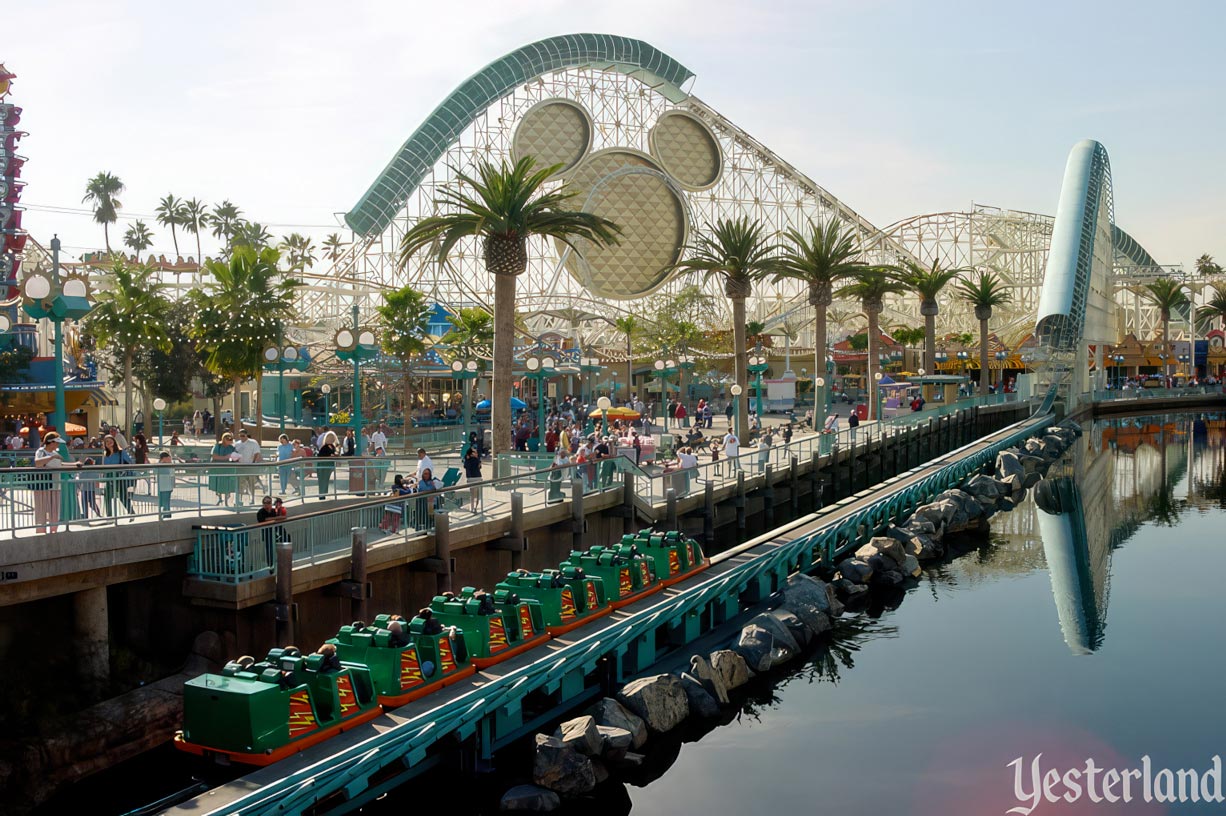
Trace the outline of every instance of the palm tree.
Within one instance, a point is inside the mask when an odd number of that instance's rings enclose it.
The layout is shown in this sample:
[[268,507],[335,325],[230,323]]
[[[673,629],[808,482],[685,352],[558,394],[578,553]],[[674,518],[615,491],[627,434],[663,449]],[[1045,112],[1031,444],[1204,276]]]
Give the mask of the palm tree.
[[165,286],[150,267],[138,264],[132,265],[117,259],[108,272],[110,286],[97,294],[95,306],[84,320],[84,327],[100,346],[115,350],[123,361],[125,432],[131,432],[133,410],[133,359],[138,352],[153,347],[165,352],[171,349],[171,341],[164,327],[163,317],[169,308],[169,302],[164,294]]
[[1205,277],[1221,275],[1223,272],[1222,267],[1216,263],[1211,255],[1205,253],[1198,257],[1195,264],[1198,274]]
[[152,234],[147,225],[141,220],[136,220],[125,232],[123,241],[125,245],[132,249],[136,254],[138,258],[141,253],[152,245]]
[[994,272],[980,271],[977,275],[957,281],[957,296],[974,307],[974,313],[980,324],[979,340],[980,374],[980,395],[988,394],[988,323],[995,307],[1006,305],[1012,301],[1012,296],[1002,278]]
[[224,200],[221,204],[215,205],[212,212],[208,218],[214,237],[223,242],[227,253],[231,250],[234,237],[242,222],[242,214],[240,209],[228,200]]
[[155,211],[158,223],[163,226],[169,227],[172,233],[172,239],[176,256],[181,256],[177,242],[177,227],[183,223],[184,211],[184,201],[171,194],[166,194],[160,201]]
[[964,268],[942,268],[936,259],[928,269],[910,260],[903,260],[901,278],[909,289],[920,298],[920,312],[924,317],[924,369],[929,373],[935,373],[936,356],[935,320],[940,311],[938,297],[945,286],[960,275],[971,270]]
[[1164,376],[1170,376],[1170,360],[1172,356],[1170,352],[1169,337],[1170,319],[1172,311],[1190,304],[1180,282],[1170,278],[1162,278],[1145,285],[1142,294],[1160,312],[1162,331],[1162,341],[1165,351],[1166,359],[1164,363]]
[[103,225],[106,249],[109,255],[112,250],[109,241],[109,225],[117,221],[117,211],[123,207],[117,196],[124,192],[125,186],[117,176],[107,172],[100,172],[87,183],[86,193],[82,201],[93,205],[93,214],[95,222]]
[[347,243],[342,240],[340,235],[336,233],[332,233],[327,236],[322,243],[324,254],[330,261],[334,262],[338,260],[342,253]]
[[1199,330],[1207,332],[1210,328],[1214,319],[1222,320],[1222,325],[1226,328],[1226,285],[1214,285],[1213,294],[1205,304],[1197,310],[1197,320]]
[[303,271],[313,265],[315,261],[315,249],[311,238],[295,232],[283,238],[278,247],[286,256],[288,264],[291,270]]
[[[205,289],[191,292],[197,306],[197,321],[193,333],[206,368],[215,374],[228,377],[234,384],[233,409],[236,422],[241,418],[239,394],[243,381],[261,375],[264,347],[283,342],[286,323],[294,313],[296,288],[301,284],[286,276],[278,266],[280,255],[275,249],[266,247],[258,251],[248,245],[235,246],[227,262],[212,260],[207,264],[212,279]],[[257,422],[262,424],[262,411],[257,411]]]
[[400,261],[403,266],[422,249],[437,262],[444,262],[463,238],[480,239],[487,272],[494,276],[494,347],[492,401],[493,448],[495,453],[506,451],[511,441],[510,403],[513,380],[516,280],[528,267],[527,241],[534,236],[551,237],[577,249],[576,242],[586,241],[599,245],[614,243],[620,230],[613,222],[594,214],[568,209],[573,194],[563,186],[548,192],[541,190],[560,165],[536,170],[533,158],[524,157],[511,166],[480,161],[476,178],[456,172],[456,187],[445,189],[434,203],[447,212],[422,219],[401,240]]
[[[788,246],[783,257],[783,268],[776,278],[791,278],[805,283],[808,288],[808,301],[815,313],[814,377],[821,377],[826,371],[826,359],[828,310],[833,300],[833,288],[835,284],[852,277],[865,267],[858,259],[861,253],[853,228],[844,228],[836,218],[832,217],[823,223],[810,222],[808,234],[792,229],[787,230]],[[815,410],[814,423],[820,421]]]
[[232,245],[244,244],[258,250],[271,246],[272,236],[268,229],[258,222],[244,221],[239,221],[236,226],[234,234],[231,241]]
[[868,322],[867,333],[868,342],[866,376],[869,392],[869,404],[870,418],[879,419],[876,414],[878,384],[874,375],[879,365],[879,346],[880,338],[879,317],[884,308],[884,299],[887,295],[904,293],[907,287],[897,276],[893,267],[877,266],[865,266],[854,274],[854,282],[840,288],[837,293],[839,297],[851,297],[860,301]]
[[200,239],[200,230],[209,224],[209,218],[206,205],[198,199],[193,198],[183,202],[179,219],[180,225],[195,236],[197,245],[197,254],[196,258],[197,264],[203,267],[204,260],[202,254]]
[[[778,254],[782,247],[769,241],[763,224],[743,216],[734,220],[721,218],[697,235],[690,249],[690,257],[677,264],[677,270],[722,278],[726,296],[732,301],[735,363],[735,382],[745,394],[747,383],[746,300],[751,293],[754,280],[778,274],[783,267]],[[748,427],[747,398],[737,400],[737,430],[743,434]]]
[[614,322],[614,326],[626,339],[626,363],[627,367],[626,388],[626,403],[630,403],[633,390],[633,345],[635,336],[641,331],[642,327],[637,317],[631,313],[618,317]]
[[764,321],[750,320],[745,324],[745,339],[747,347],[756,345],[760,343],[765,344],[767,325]]
[[412,358],[425,352],[427,345],[429,319],[432,310],[426,294],[408,284],[400,289],[383,292],[384,303],[376,309],[381,330],[380,335],[383,350],[400,361],[404,375],[404,397],[403,404],[405,431],[411,430],[411,379],[410,375]]

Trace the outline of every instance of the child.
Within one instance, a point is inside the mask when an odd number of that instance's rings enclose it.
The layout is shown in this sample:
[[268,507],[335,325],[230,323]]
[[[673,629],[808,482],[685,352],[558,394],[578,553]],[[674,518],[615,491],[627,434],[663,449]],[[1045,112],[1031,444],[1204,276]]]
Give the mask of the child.
[[[379,529],[393,534],[398,531],[403,513],[403,503],[396,502],[385,505],[382,521],[380,522]],[[397,474],[394,478],[394,482],[390,492],[392,496],[401,496],[405,487],[403,475]]]
[[157,469],[156,477],[161,518],[165,519],[170,517],[170,501],[175,481],[171,455],[169,451],[163,449],[159,454],[158,463],[161,467]]
[[[102,515],[97,503],[96,494],[98,483],[98,478],[94,472],[84,471],[75,475],[80,489],[81,508],[82,518],[89,518],[91,508],[95,516]],[[85,466],[91,466],[96,465],[96,461],[90,456],[81,463]]]

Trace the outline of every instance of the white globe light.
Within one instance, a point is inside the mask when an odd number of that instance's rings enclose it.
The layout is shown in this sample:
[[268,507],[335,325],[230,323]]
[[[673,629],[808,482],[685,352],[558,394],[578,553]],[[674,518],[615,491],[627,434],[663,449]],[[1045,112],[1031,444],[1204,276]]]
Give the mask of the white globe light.
[[815,382],[816,386],[817,387],[821,388],[825,387],[826,383],[824,378],[818,377]]
[[743,388],[738,384],[731,385],[730,391],[733,396],[739,396],[743,392]]
[[8,332],[11,327],[11,322],[7,315],[0,314],[0,333]]
[[462,371],[463,367],[463,363],[457,359],[451,364],[451,368],[453,371],[458,373]]
[[526,359],[526,367],[531,371],[536,371],[540,365],[540,362],[537,358],[531,357]]
[[555,360],[550,357],[545,357],[542,361],[543,368],[547,370],[551,370],[555,368]]
[[466,367],[469,373],[473,373],[477,372],[478,368],[478,363],[474,360],[467,362]]
[[88,296],[88,286],[84,280],[77,278],[68,278],[63,283],[62,288],[63,294],[67,296],[84,298]]
[[374,346],[376,343],[375,335],[372,331],[368,330],[362,330],[359,335],[359,344],[366,346]]
[[335,336],[335,340],[337,347],[346,350],[353,348],[355,344],[355,340],[353,332],[348,329],[340,329]]
[[277,361],[279,354],[279,350],[275,347],[268,347],[264,349],[263,355],[265,362],[272,363]]
[[154,400],[153,405],[156,411],[160,412],[166,410],[167,404],[165,400],[159,397]]
[[606,396],[601,396],[597,401],[597,405],[600,410],[605,411],[609,410],[611,406],[611,400]]
[[660,360],[656,360],[654,363],[654,368],[658,371],[662,371],[665,367],[664,361]]
[[882,379],[882,373],[880,372],[875,372],[874,375],[874,380],[879,381]]
[[667,368],[675,368],[677,363],[673,360],[668,360],[666,366],[667,364]]
[[41,300],[49,296],[51,291],[51,283],[48,278],[40,274],[34,274],[26,278],[22,288],[26,297],[32,300]]
[[283,359],[288,362],[296,362],[299,358],[299,353],[298,349],[292,346],[287,346],[283,352]]
[[320,389],[321,393],[325,395],[330,394],[332,389],[329,384],[323,384]]
[[921,377],[925,376],[926,372],[924,368],[919,368],[917,374]]

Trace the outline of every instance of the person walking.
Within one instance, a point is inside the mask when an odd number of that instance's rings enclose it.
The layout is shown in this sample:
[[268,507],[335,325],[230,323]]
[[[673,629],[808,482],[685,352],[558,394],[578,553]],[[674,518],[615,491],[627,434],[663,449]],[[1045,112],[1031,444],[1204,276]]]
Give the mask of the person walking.
[[[243,465],[249,465],[262,461],[262,455],[260,443],[250,438],[248,432],[244,429],[239,430],[239,440],[234,446],[235,453],[239,456],[238,462]],[[239,478],[238,488],[238,502],[241,502],[244,495],[250,495],[251,503],[255,505],[256,491],[262,487],[259,476],[252,468],[239,469],[242,474]]]
[[316,463],[319,491],[319,501],[327,498],[329,487],[334,471],[335,465],[332,459],[338,455],[339,441],[335,433],[329,430],[322,435],[322,441],[318,448],[316,455],[321,461]]
[[158,467],[156,471],[156,479],[160,516],[163,520],[171,517],[170,504],[175,482],[175,476],[172,464],[172,458],[170,452],[166,450],[161,450],[158,455]]
[[[129,514],[133,513],[129,492],[132,486],[133,479],[130,471],[122,471],[110,470],[105,473],[104,504],[107,516],[116,516],[115,502],[117,498],[120,505],[127,510]],[[114,436],[108,435],[103,438],[103,451],[102,464],[111,466],[132,465],[132,460],[127,451],[120,448]]]
[[730,472],[740,469],[739,455],[739,447],[740,443],[736,434],[730,429],[723,439],[723,449],[725,456],[729,462]]
[[857,429],[860,423],[860,420],[857,412],[854,409],[850,414],[848,420],[848,426],[850,430],[850,438],[853,445],[856,441],[857,435]]
[[[281,434],[278,439],[277,456],[277,462],[289,461],[295,457],[295,449],[287,434]],[[297,481],[294,474],[294,467],[290,465],[280,465],[278,469],[278,473],[281,493],[285,493],[288,487],[293,486]],[[295,486],[293,492],[299,492]]]
[[[34,454],[34,468],[44,471],[33,478],[32,488],[37,533],[57,533],[61,512],[61,487],[59,470],[65,465],[64,453],[61,449],[60,438],[56,432],[48,432],[43,438],[41,447]],[[80,468],[80,462],[72,464]]]
[[192,417],[192,427],[194,435],[198,438],[203,437],[205,430],[205,425],[203,415],[200,410],[195,410]]
[[773,442],[773,430],[768,429],[761,435],[758,445],[758,462],[760,472],[765,473],[766,467],[770,463],[771,450]]
[[725,408],[725,414],[729,427],[731,428],[735,411],[734,400],[729,400]]
[[480,453],[475,446],[470,446],[463,462],[466,481],[470,486],[470,512],[477,513],[480,502],[480,496],[481,490],[479,486],[482,476],[482,469]]

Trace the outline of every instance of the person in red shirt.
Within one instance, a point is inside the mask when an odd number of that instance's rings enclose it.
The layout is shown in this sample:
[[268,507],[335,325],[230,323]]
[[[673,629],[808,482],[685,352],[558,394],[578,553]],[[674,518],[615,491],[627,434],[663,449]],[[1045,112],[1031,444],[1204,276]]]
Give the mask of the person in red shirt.
[[676,408],[675,418],[679,426],[687,426],[686,420],[687,412],[684,403],[678,401]]
[[559,439],[559,436],[556,423],[555,425],[550,425],[545,437],[545,443],[546,451],[552,453],[556,451]]

